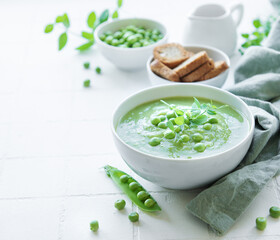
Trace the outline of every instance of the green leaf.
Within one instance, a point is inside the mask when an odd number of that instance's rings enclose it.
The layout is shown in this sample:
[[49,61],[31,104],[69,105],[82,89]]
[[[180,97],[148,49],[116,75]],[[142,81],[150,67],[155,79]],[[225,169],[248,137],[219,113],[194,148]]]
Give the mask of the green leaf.
[[115,19],[119,18],[118,17],[118,11],[116,11],[118,10],[114,11],[113,15],[112,13],[112,18]]
[[94,26],[94,24],[96,20],[96,16],[95,12],[91,12],[88,17],[87,21],[88,27],[93,28]]
[[191,120],[191,122],[197,125],[199,125],[203,124],[207,122],[208,118],[206,115],[201,115],[196,118]]
[[207,112],[209,115],[216,115],[216,111],[212,110],[213,109],[208,109]]
[[246,34],[241,34],[242,37],[246,39],[250,38],[249,37],[249,34],[248,34],[244,33]]
[[76,48],[76,50],[83,51],[88,50],[94,43],[94,41],[93,41],[86,43]]
[[64,22],[63,21],[63,16],[57,16],[56,19],[56,23]]
[[107,21],[109,17],[109,10],[107,9],[103,11],[99,18],[99,20],[100,24]]
[[194,98],[194,102],[197,106],[197,108],[201,108],[201,105],[197,98],[193,97]]
[[260,20],[261,19],[256,19],[253,21],[253,26],[254,24],[255,28],[258,28],[262,26],[262,24]]
[[67,42],[67,33],[65,32],[63,33],[59,36],[59,51],[63,49],[65,46]]
[[53,32],[52,31],[54,27],[53,24],[48,24],[45,28],[44,32],[47,33]]
[[244,55],[244,51],[242,49],[238,49],[238,50],[241,55]]
[[195,117],[201,113],[201,110],[197,108],[195,108],[191,109],[192,118],[193,117]]
[[117,4],[119,8],[122,7],[123,1],[124,0],[118,0]]
[[246,42],[241,45],[243,48],[247,48],[251,46],[252,46],[252,42],[250,41],[248,41]]
[[167,124],[168,128],[173,131],[174,131],[174,126],[172,122],[170,121],[168,121]]
[[67,14],[66,13],[62,16],[63,18],[63,23],[66,28],[69,28],[70,26],[70,22]]
[[174,120],[177,125],[183,125],[184,123],[184,117],[182,116],[178,116],[180,117],[175,118],[175,120]]
[[83,38],[90,40],[91,41],[95,40],[94,39],[93,33],[89,33],[84,31],[82,33],[82,37],[85,37]]

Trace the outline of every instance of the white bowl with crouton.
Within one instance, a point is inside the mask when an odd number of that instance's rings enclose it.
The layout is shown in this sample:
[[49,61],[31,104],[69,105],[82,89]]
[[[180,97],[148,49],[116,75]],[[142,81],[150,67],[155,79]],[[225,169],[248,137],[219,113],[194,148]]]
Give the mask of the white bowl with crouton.
[[[228,76],[230,67],[230,61],[228,56],[223,52],[215,48],[206,46],[199,45],[197,46],[184,46],[184,49],[187,51],[195,54],[195,56],[187,56],[188,58],[178,66],[174,68],[174,65],[170,65],[168,61],[160,60],[163,62],[158,61],[154,57],[154,55],[150,56],[147,62],[146,66],[148,74],[150,80],[153,85],[170,84],[183,83],[188,84],[189,82],[214,86],[217,87],[222,87],[226,80]],[[193,65],[194,70],[187,72],[187,75],[183,76],[186,72],[184,69],[177,69],[179,68],[197,55],[201,55],[197,57],[202,61],[200,65]],[[163,75],[167,76],[170,80],[156,74],[151,68],[151,64],[153,64],[153,70],[155,67],[162,67],[164,68],[159,72]],[[179,72],[182,76],[177,76]],[[220,72],[216,77],[215,75],[220,71]],[[173,66],[172,68],[165,65]],[[198,75],[199,79],[195,79]],[[209,61],[206,60],[207,56]],[[207,55],[206,59],[204,55]],[[182,62],[185,59],[181,59]],[[201,59],[205,58],[203,61]]]
[[[155,46],[160,45],[167,42],[167,30],[165,26],[159,22],[154,20],[142,18],[128,18],[124,19],[119,19],[110,21],[103,23],[97,27],[94,34],[96,43],[104,57],[117,67],[123,70],[129,71],[136,70],[140,69],[145,67],[147,60],[152,53]],[[123,48],[110,45],[100,39],[101,35],[109,31],[115,32],[130,25],[134,25],[139,27],[143,27],[147,29],[155,29],[160,31],[163,36],[164,37],[151,45],[134,48]]]

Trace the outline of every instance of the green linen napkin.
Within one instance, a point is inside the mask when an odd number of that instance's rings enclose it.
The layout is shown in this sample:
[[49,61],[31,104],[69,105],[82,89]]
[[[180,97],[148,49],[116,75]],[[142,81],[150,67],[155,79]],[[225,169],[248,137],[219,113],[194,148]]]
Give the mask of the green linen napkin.
[[274,25],[264,47],[250,47],[242,57],[235,71],[234,77],[236,84],[227,90],[241,97],[249,106],[255,117],[256,126],[254,132],[254,137],[248,152],[238,167],[232,172],[222,178],[194,198],[186,207],[191,213],[210,225],[214,232],[220,235],[225,234],[234,224],[238,217],[242,215],[256,196],[273,177],[280,173],[280,132],[279,128],[280,120],[280,17]]

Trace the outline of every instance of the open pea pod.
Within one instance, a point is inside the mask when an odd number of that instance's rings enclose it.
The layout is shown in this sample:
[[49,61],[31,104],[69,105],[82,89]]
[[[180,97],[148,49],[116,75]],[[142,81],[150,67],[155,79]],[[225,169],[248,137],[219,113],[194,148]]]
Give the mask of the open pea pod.
[[[104,168],[108,176],[112,178],[112,179],[119,188],[122,189],[125,194],[130,198],[132,202],[138,206],[141,210],[149,212],[161,211],[160,207],[155,200],[150,194],[147,194],[147,198],[142,199],[140,200],[138,196],[137,198],[137,193],[138,193],[142,191],[148,193],[136,180],[129,175],[122,171],[118,169],[108,165],[107,164]],[[129,187],[131,182],[134,182],[138,184],[138,185],[137,189],[133,190]],[[145,201],[148,201],[147,200],[151,202],[151,200],[154,201],[152,207],[147,204],[145,206]],[[122,176],[126,176],[127,180],[125,181],[124,182]]]

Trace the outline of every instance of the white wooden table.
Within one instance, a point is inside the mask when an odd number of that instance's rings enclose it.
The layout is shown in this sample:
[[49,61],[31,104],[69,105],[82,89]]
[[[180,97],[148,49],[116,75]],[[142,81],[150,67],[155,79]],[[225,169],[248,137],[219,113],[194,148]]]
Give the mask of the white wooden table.
[[[113,144],[109,125],[112,111],[123,98],[136,91],[150,86],[145,70],[137,72],[122,72],[103,58],[97,49],[81,55],[72,49],[83,41],[76,37],[70,37],[68,46],[61,52],[57,52],[57,37],[61,29],[56,29],[54,33],[47,35],[43,33],[44,26],[54,20],[56,16],[65,12],[69,14],[73,31],[79,32],[86,29],[86,16],[92,9],[100,13],[106,6],[114,8],[116,0],[79,0],[19,1],[1,0],[0,5],[0,164],[0,240],[58,240],[123,239],[127,240],[196,239],[260,239],[273,240],[280,239],[280,220],[268,219],[268,228],[262,232],[255,229],[255,219],[259,216],[267,216],[269,207],[273,205],[280,205],[280,178],[273,180],[259,195],[227,235],[222,238],[216,237],[205,224],[186,211],[185,206],[200,191],[176,191],[166,190],[144,180],[137,176],[125,165]],[[167,25],[170,35],[170,41],[180,41],[184,20],[189,9],[207,0],[167,0],[149,1],[124,0],[121,16],[139,16],[155,18]],[[153,195],[162,207],[162,213],[154,215],[140,212],[140,222],[133,224],[126,218],[129,212],[138,210],[119,190],[106,175],[101,167],[107,164],[111,164],[135,176]],[[245,14],[239,32],[251,30],[251,21],[254,17],[269,15],[272,10],[267,1],[245,0]],[[126,211],[120,212],[114,209],[114,201],[122,197],[127,200]],[[99,77],[93,70],[83,70],[84,61],[90,61],[93,66],[101,66],[103,73]],[[100,229],[96,235],[89,230],[89,221],[99,219]],[[88,78],[92,79],[92,87],[88,89],[83,87],[83,81]],[[232,70],[239,57],[237,53],[232,59]],[[232,84],[232,75],[225,85]]]

